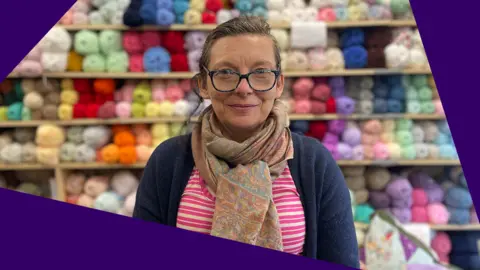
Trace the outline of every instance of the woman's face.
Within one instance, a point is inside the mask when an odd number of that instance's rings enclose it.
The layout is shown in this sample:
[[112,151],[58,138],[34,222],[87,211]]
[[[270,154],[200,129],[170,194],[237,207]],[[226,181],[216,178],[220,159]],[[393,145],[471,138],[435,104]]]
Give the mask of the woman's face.
[[[218,119],[225,127],[229,133],[246,133],[253,132],[262,125],[270,113],[273,107],[274,101],[282,95],[284,84],[284,80],[283,75],[279,76],[275,84],[271,90],[264,92],[257,92],[250,87],[246,79],[243,79],[235,90],[231,92],[220,92],[215,89],[210,78],[207,74],[207,80],[206,89],[201,89],[201,96],[205,99],[210,99],[212,104],[213,109]],[[228,70],[237,72],[244,74],[257,70],[276,70],[276,65],[274,53],[274,43],[269,37],[256,35],[243,35],[239,36],[222,38],[216,41],[211,49],[209,71],[222,70]],[[258,80],[262,80],[267,81],[267,75],[259,75]],[[225,75],[218,80],[227,80]],[[215,87],[219,88],[220,83],[215,83]],[[250,80],[253,80],[253,74]],[[252,85],[259,90],[255,85]]]

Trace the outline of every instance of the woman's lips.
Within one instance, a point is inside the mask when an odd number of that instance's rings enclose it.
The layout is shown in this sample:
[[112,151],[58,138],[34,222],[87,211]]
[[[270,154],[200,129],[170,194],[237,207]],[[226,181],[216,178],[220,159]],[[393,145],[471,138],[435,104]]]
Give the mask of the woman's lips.
[[228,106],[230,107],[236,111],[240,112],[244,112],[244,113],[249,111],[258,106],[259,105],[247,104],[232,104]]

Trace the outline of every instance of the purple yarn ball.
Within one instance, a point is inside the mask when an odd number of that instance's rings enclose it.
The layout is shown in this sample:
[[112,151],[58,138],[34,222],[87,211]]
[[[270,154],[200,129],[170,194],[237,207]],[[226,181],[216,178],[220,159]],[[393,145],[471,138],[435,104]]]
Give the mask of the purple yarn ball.
[[413,199],[410,195],[409,197],[402,199],[396,199],[391,201],[392,206],[396,208],[411,208],[413,204]]
[[406,223],[410,223],[412,216],[410,208],[394,208],[396,207],[392,208],[391,207],[390,211],[395,218],[401,223],[405,224]]
[[345,115],[349,115],[354,113],[355,109],[355,100],[352,99],[352,98],[345,96],[340,97],[336,98],[336,105],[337,113]]
[[442,187],[436,183],[432,183],[428,185],[424,190],[426,193],[430,204],[435,203],[442,203],[444,199],[444,191]]
[[397,178],[388,183],[386,187],[386,191],[390,196],[393,200],[406,200],[409,196],[410,198],[413,191],[413,189],[410,183],[407,179],[403,178]]
[[340,155],[338,151],[337,146],[336,144],[327,144],[323,143],[323,144],[327,150],[331,153],[332,157],[336,160],[338,160],[340,159]]
[[409,174],[409,178],[410,182],[413,187],[414,188],[426,189],[429,185],[434,184],[435,184],[435,181],[426,173],[421,171],[417,171]]
[[338,136],[332,133],[328,132],[324,135],[324,137],[322,141],[323,144],[332,145],[337,145],[339,141]]
[[353,158],[353,151],[351,147],[347,144],[340,142],[337,146],[337,150],[340,156],[340,159],[343,160],[352,160]]
[[390,207],[390,198],[387,193],[378,191],[370,191],[369,194],[369,204],[372,205],[373,208],[377,209],[381,209]]
[[354,146],[352,150],[352,159],[355,160],[363,160],[364,158],[364,149],[362,145],[356,145],[358,146]]
[[343,141],[353,147],[361,144],[362,134],[359,128],[354,127],[350,127],[346,129],[345,130],[342,135],[342,141]]
[[328,131],[334,134],[339,135],[345,130],[346,125],[346,121],[344,120],[332,120],[328,122]]
[[332,89],[335,88],[345,88],[345,81],[344,77],[331,77],[329,80],[329,84]]

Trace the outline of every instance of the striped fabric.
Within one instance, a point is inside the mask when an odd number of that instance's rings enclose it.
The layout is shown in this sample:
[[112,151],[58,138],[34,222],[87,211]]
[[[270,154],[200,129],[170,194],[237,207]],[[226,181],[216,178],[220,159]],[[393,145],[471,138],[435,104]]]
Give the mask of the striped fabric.
[[[273,186],[273,200],[278,211],[283,238],[284,252],[298,255],[302,253],[305,239],[305,221],[303,209],[296,187],[291,176],[288,166],[283,172],[281,176],[274,181]],[[181,200],[177,220],[177,227],[188,230],[206,234],[210,233],[215,204],[215,198],[209,191],[205,183],[199,174],[198,170],[194,169],[192,173]]]

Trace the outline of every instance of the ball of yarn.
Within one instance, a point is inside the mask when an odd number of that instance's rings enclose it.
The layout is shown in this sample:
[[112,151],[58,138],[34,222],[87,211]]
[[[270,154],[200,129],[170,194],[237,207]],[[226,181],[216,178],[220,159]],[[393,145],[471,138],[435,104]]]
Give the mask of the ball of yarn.
[[386,187],[386,192],[394,199],[401,200],[410,197],[413,190],[413,189],[408,179],[402,178],[397,178],[390,181]]
[[473,203],[473,201],[470,192],[466,189],[458,187],[452,187],[446,191],[445,198],[445,204],[451,207],[466,209],[472,207]]
[[374,213],[375,210],[369,205],[367,204],[358,204],[355,211],[356,212],[354,220],[361,223],[366,223],[366,224],[370,223],[371,217]]
[[448,222],[450,217],[450,212],[449,214],[448,210],[443,204],[439,203],[432,203],[427,206],[427,209],[428,219],[431,224],[436,224],[440,225],[449,223]]

